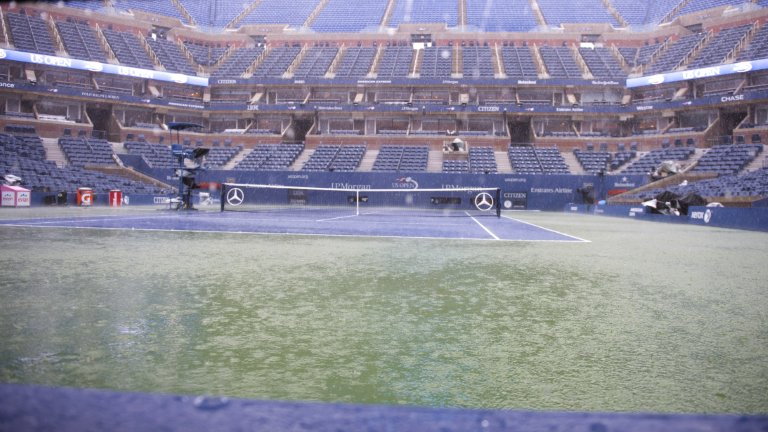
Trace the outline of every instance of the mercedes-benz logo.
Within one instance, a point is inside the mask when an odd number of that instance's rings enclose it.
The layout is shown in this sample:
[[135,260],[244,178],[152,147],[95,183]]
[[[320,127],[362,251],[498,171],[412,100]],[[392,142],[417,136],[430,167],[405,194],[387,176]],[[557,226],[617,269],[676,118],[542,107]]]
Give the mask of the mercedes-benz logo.
[[229,204],[233,206],[238,206],[243,203],[244,199],[244,193],[242,189],[238,188],[231,188],[227,193],[226,199]]
[[478,210],[483,211],[488,211],[492,209],[494,205],[494,200],[490,193],[483,192],[475,196],[474,201],[475,206]]

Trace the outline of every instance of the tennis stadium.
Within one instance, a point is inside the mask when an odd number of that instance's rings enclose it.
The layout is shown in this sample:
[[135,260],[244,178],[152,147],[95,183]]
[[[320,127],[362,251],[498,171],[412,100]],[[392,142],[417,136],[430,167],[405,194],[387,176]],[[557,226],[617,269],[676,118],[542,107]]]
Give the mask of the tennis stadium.
[[768,1],[746,0],[73,0],[53,2],[2,2],[0,10],[0,431],[650,431],[768,431],[768,80]]

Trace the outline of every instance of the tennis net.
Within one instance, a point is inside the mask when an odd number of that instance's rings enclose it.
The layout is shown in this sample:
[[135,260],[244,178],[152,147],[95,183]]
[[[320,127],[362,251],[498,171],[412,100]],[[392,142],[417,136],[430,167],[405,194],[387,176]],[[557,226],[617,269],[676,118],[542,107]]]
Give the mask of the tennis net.
[[500,217],[500,188],[473,187],[449,189],[346,189],[255,184],[223,183],[221,190],[221,211],[269,212],[279,214],[295,214],[300,211],[310,211],[330,217],[339,216],[362,216],[374,214],[398,213],[423,216],[491,216]]

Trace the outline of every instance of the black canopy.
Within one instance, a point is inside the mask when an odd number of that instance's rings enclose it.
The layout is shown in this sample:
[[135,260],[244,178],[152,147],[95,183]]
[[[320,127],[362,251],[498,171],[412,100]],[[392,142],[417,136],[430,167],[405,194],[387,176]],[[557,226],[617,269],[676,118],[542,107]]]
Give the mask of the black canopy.
[[201,128],[204,126],[195,123],[183,122],[169,122],[170,123],[167,123],[168,128],[173,131],[174,130],[179,131],[188,129]]
[[655,202],[653,206],[646,206],[652,213],[673,214],[687,215],[689,206],[705,206],[708,204],[707,200],[699,195],[692,192],[682,196],[669,191],[664,191],[655,196]]

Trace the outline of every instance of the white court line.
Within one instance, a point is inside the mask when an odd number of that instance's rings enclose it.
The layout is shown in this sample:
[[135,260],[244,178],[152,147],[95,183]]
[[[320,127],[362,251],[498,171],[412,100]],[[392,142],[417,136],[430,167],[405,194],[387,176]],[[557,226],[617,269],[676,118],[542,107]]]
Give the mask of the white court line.
[[314,222],[320,222],[336,220],[354,217],[358,217],[360,215],[354,214],[350,215],[349,215],[334,217],[331,218],[319,219]]
[[[89,219],[78,217],[69,217],[55,218],[52,220],[49,218],[42,218],[47,220],[40,221],[39,219],[29,219],[29,222],[23,222],[29,226],[33,226],[47,224],[55,224],[92,222],[117,221],[150,219],[167,218],[172,216],[144,216],[126,217],[106,215],[97,219]],[[2,224],[1,220],[0,224]]]
[[368,215],[372,215],[381,214],[378,212],[364,212],[359,214],[341,216],[316,220],[316,222],[320,222],[336,220],[354,217],[364,216]]
[[495,235],[491,230],[486,227],[475,218],[465,211],[466,215],[468,216],[483,229],[496,240],[500,240],[500,238]]
[[567,237],[575,239],[581,242],[591,243],[591,241],[585,239],[570,235],[551,229],[546,228],[535,224],[517,219],[504,215],[502,217],[518,222],[532,226],[540,229],[558,234]]

